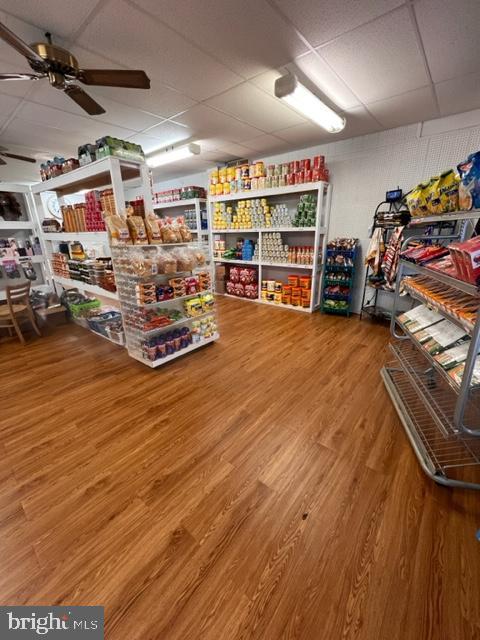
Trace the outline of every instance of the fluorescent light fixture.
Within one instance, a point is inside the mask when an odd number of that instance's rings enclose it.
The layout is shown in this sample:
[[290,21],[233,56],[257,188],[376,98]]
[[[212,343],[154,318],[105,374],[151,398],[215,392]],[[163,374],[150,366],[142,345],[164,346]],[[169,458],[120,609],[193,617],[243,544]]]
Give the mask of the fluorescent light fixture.
[[290,106],[298,112],[313,122],[331,133],[337,133],[344,129],[346,122],[345,118],[340,116],[325,104],[307,88],[299,82],[295,75],[288,74],[279,78],[275,82],[275,96],[283,100]]
[[200,154],[201,149],[199,145],[192,143],[178,147],[167,147],[151,156],[146,158],[146,162],[152,169],[162,165],[168,164],[188,158],[192,156]]

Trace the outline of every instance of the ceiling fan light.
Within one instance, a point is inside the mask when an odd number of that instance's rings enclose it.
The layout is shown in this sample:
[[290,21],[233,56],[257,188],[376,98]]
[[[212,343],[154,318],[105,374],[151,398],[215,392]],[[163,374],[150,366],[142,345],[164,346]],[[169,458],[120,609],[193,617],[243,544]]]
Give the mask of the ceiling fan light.
[[149,167],[153,168],[185,159],[195,155],[199,155],[201,150],[199,145],[192,143],[178,147],[168,147],[147,157],[146,161]]
[[298,81],[295,75],[291,74],[287,74],[275,80],[275,96],[281,99],[295,110],[330,133],[338,133],[344,129],[346,122],[345,118],[339,115],[324,103],[313,93]]

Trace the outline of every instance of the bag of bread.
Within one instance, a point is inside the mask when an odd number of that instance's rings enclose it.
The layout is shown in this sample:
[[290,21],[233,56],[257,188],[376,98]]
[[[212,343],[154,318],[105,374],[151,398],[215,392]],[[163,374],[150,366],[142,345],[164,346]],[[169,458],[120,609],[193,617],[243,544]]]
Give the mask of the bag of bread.
[[207,259],[205,252],[201,249],[196,249],[195,251],[194,249],[194,254],[197,267],[201,267],[205,266]]
[[170,251],[176,259],[177,263],[177,272],[191,272],[196,266],[196,259],[195,255],[193,251],[187,248],[180,248]]
[[108,231],[110,243],[111,246],[115,246],[132,244],[132,241],[127,223],[120,215],[105,215],[105,223]]
[[180,269],[177,269],[177,262],[176,258],[173,254],[173,252],[158,247],[157,254],[157,266],[159,274],[175,274]]
[[160,225],[161,235],[163,243],[168,244],[175,244],[177,241],[177,236],[172,223],[167,220],[163,221],[160,221]]
[[180,234],[181,238],[180,242],[192,242],[192,235],[191,231],[186,224],[183,216],[176,217],[176,228]]
[[162,237],[160,225],[159,220],[154,212],[150,212],[145,215],[145,226],[148,238],[149,244],[162,244]]
[[148,244],[148,239],[143,218],[139,216],[129,216],[127,220],[128,227],[130,231],[130,235],[134,244],[143,245]]

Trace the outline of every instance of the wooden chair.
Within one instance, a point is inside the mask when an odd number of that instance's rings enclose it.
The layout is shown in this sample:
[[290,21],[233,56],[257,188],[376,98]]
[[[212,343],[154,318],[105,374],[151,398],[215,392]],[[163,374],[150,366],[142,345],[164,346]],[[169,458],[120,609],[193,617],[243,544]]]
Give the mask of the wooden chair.
[[14,328],[21,343],[25,345],[25,340],[20,329],[19,319],[23,319],[22,316],[27,316],[34,329],[38,336],[42,335],[36,323],[34,313],[30,303],[29,296],[31,283],[28,281],[25,283],[6,287],[6,293],[7,305],[0,305],[0,328],[7,328],[12,336],[12,328]]

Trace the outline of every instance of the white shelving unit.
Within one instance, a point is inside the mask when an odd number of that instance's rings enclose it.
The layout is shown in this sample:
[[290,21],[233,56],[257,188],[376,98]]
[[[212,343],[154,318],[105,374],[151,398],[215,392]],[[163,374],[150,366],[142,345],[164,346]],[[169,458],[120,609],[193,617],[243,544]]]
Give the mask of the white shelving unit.
[[182,216],[184,209],[195,209],[196,227],[194,231],[192,228],[192,234],[196,234],[200,240],[208,238],[210,225],[208,224],[208,229],[202,229],[201,225],[202,217],[202,208],[207,208],[207,200],[203,198],[194,198],[162,203],[152,203],[153,210],[157,212],[160,217],[165,213],[173,217]]
[[125,199],[124,188],[126,184],[140,188],[145,202],[150,201],[151,195],[149,184],[148,169],[145,164],[113,157],[107,157],[50,180],[36,184],[31,189],[34,199],[35,213],[42,240],[46,250],[47,279],[57,288],[67,289],[76,288],[86,294],[94,295],[109,306],[122,306],[118,294],[95,285],[59,276],[53,273],[50,262],[52,253],[57,250],[59,243],[79,241],[87,248],[96,245],[99,249],[100,254],[106,256],[110,255],[109,241],[107,232],[71,232],[47,233],[43,232],[41,224],[44,219],[49,217],[47,209],[52,201],[62,204],[66,197],[77,193],[80,200],[83,192],[91,190],[112,187],[117,212],[121,215],[125,207]]
[[[234,242],[227,240],[233,236],[251,238],[255,235],[258,246],[259,261],[234,260],[218,258],[214,258],[214,263],[250,265],[258,268],[258,298],[254,299],[225,295],[239,300],[266,304],[276,307],[311,313],[320,307],[322,286],[322,270],[326,255],[326,241],[328,233],[332,188],[330,184],[325,182],[316,182],[269,189],[250,191],[221,196],[210,196],[208,200],[210,216],[209,225],[212,230],[212,249],[215,236],[223,238],[233,246]],[[317,196],[316,223],[315,227],[303,227],[285,226],[262,228],[217,229],[213,227],[214,204],[219,202],[230,203],[234,206],[236,201],[241,200],[267,198],[270,205],[286,204],[292,213],[296,208],[300,195],[314,192]],[[261,298],[261,279],[273,279],[285,281],[287,270],[299,273],[303,272],[312,276],[312,290],[310,307],[306,308],[274,303]],[[274,263],[261,258],[264,233],[280,232],[286,243],[295,246],[314,246],[314,264]]]
[[[22,243],[37,237],[40,243],[41,254],[11,258],[5,255],[6,260],[14,259],[19,266],[24,261],[30,261],[34,267],[37,278],[31,281],[32,289],[42,286],[47,280],[48,275],[45,258],[46,248],[42,238],[35,211],[35,206],[30,187],[11,183],[1,182],[0,191],[14,194],[20,202],[23,216],[22,220],[11,221],[0,218],[0,238],[6,239],[12,237]],[[12,278],[3,277],[3,269],[0,278],[0,300],[6,300],[5,286],[14,285],[27,281],[22,273],[20,278]],[[3,260],[0,256],[0,268]]]

